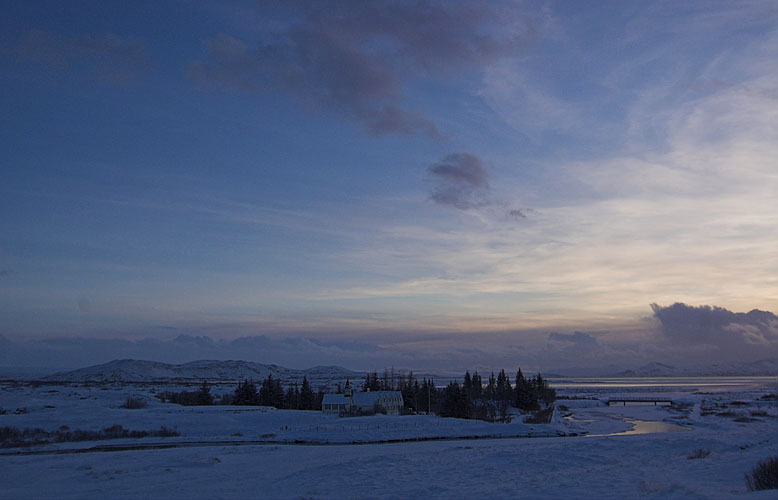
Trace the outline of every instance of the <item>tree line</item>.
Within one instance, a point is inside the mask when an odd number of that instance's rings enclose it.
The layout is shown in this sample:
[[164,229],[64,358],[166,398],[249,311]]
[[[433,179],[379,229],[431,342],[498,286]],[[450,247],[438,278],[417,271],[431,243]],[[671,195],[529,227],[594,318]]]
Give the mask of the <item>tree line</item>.
[[434,413],[444,417],[469,418],[491,421],[506,420],[511,406],[527,412],[540,411],[542,406],[548,408],[556,400],[556,392],[540,374],[528,378],[518,369],[513,384],[503,368],[496,376],[492,372],[485,383],[477,370],[471,375],[469,371],[465,373],[463,383],[453,381],[444,388],[436,388],[433,378],[418,380],[411,371],[407,376],[385,370],[381,376],[375,371],[366,375],[362,385],[362,391],[397,390],[402,392],[406,413]]
[[312,410],[321,410],[321,403],[324,393],[320,390],[315,393],[305,375],[300,384],[294,383],[289,385],[285,391],[280,380],[269,375],[262,382],[259,388],[253,381],[247,379],[239,383],[233,391],[217,396],[212,395],[208,382],[204,381],[197,391],[163,392],[156,396],[160,401],[179,404],[187,406],[220,404],[225,405],[245,405],[272,406],[279,409]]
[[[417,379],[411,370],[407,375],[385,370],[380,377],[376,371],[367,373],[361,387],[361,391],[377,391],[396,390],[402,393],[405,414],[433,413],[441,416],[492,421],[506,421],[511,407],[527,412],[538,412],[544,408],[549,409],[556,398],[556,392],[540,374],[526,378],[519,368],[512,383],[504,369],[496,375],[492,372],[486,382],[476,370],[472,375],[467,370],[462,383],[453,380],[444,388],[437,388],[432,378]],[[249,405],[272,406],[279,409],[320,410],[325,389],[314,391],[305,375],[299,385],[295,382],[285,389],[279,379],[269,375],[258,387],[252,380],[244,380],[231,392],[216,396],[211,393],[209,384],[205,380],[197,391],[163,392],[156,396],[162,401],[186,405]],[[344,386],[338,382],[335,393],[343,393]],[[345,388],[350,386],[348,379]]]
[[540,374],[527,378],[519,368],[515,376],[513,385],[503,369],[496,376],[492,373],[485,384],[477,371],[472,374],[466,371],[462,385],[455,380],[443,389],[438,413],[444,417],[471,418],[492,421],[508,419],[509,408],[513,407],[526,412],[533,412],[550,407],[556,398],[556,392]]

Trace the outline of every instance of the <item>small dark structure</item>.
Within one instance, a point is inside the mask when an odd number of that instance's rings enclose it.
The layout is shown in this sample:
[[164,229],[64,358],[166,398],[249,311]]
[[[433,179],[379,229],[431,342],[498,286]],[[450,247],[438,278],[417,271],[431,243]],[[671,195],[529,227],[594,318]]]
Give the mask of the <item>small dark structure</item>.
[[607,405],[609,406],[613,403],[623,403],[624,407],[628,403],[653,403],[655,406],[659,403],[667,403],[672,406],[673,402],[671,399],[667,398],[637,397],[633,398],[612,398],[607,401]]

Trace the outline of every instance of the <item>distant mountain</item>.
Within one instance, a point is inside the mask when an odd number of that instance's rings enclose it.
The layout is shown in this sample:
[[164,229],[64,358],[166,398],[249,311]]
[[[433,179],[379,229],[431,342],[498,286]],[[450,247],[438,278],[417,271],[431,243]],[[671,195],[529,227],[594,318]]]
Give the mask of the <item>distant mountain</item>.
[[627,377],[653,377],[690,375],[689,369],[675,367],[673,366],[657,362],[651,362],[634,369],[630,369],[610,374],[610,376]]
[[319,366],[304,370],[291,369],[272,364],[270,365],[244,361],[199,360],[183,364],[175,364],[129,359],[123,359],[71,371],[56,373],[41,379],[47,381],[93,382],[150,382],[197,381],[201,380],[218,381],[234,381],[248,379],[259,381],[270,375],[286,383],[299,382],[305,376],[316,386],[346,380],[356,381],[363,378],[364,374],[336,366]]
[[685,367],[678,367],[656,362],[649,363],[640,367],[610,374],[609,376],[628,377],[651,377],[674,376],[766,376],[778,374],[778,359],[767,359],[749,363],[738,363],[716,364]]
[[563,378],[568,377],[664,377],[695,376],[771,376],[778,375],[778,357],[754,362],[738,363],[716,363],[708,365],[697,365],[681,367],[658,362],[653,362],[637,367],[630,368],[623,366],[609,365],[597,367],[575,367],[555,369],[553,377]]

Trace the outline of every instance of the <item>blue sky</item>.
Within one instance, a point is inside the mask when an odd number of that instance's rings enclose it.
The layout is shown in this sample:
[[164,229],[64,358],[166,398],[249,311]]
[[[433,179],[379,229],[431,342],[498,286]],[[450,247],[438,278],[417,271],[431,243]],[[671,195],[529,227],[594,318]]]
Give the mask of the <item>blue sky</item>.
[[[75,4],[29,1],[4,5],[0,23],[0,138],[2,169],[0,173],[0,335],[18,342],[63,337],[166,340],[181,334],[227,340],[243,336],[365,343],[395,352],[456,353],[493,342],[533,350],[557,347],[549,333],[585,332],[602,347],[591,363],[628,349],[636,361],[680,352],[735,361],[778,354],[778,324],[769,319],[724,339],[714,331],[669,344],[667,325],[649,304],[722,307],[735,312],[778,309],[778,287],[778,10],[773,2],[342,2],[80,2]],[[470,362],[490,364],[496,354],[480,350]],[[547,363],[572,361],[549,353]]]

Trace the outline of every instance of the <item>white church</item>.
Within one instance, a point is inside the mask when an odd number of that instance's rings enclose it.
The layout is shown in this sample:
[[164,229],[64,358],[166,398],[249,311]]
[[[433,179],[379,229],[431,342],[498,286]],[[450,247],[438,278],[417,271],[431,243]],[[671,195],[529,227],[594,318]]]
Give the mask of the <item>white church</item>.
[[387,414],[392,415],[398,415],[404,404],[401,391],[369,391],[365,392],[353,391],[350,387],[346,387],[344,393],[340,394],[325,394],[322,403],[322,411],[325,413],[331,413],[350,412],[356,409],[368,413],[374,410],[375,406],[380,406],[386,410]]

